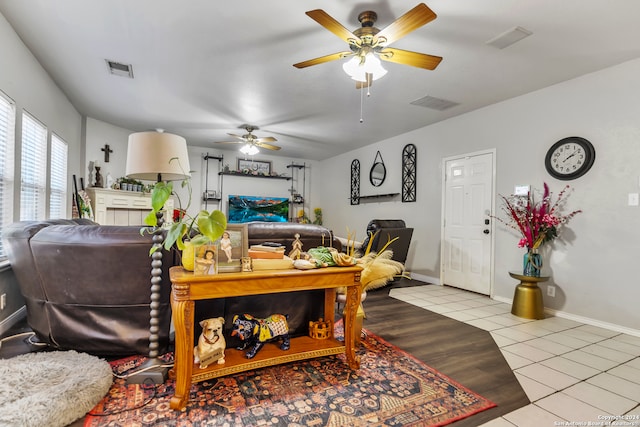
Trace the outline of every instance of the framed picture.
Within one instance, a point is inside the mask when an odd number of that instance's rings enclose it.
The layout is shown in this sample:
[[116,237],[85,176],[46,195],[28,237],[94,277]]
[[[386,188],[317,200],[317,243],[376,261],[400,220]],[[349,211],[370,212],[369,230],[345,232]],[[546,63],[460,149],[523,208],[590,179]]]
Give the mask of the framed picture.
[[271,175],[271,168],[272,164],[271,161],[262,161],[238,158],[237,163],[237,170],[241,172],[247,171],[253,173],[264,175]]
[[195,248],[194,253],[194,275],[215,275],[218,271],[218,259],[219,251],[217,242],[208,244],[201,245]]
[[248,236],[246,224],[227,224],[227,227],[221,238],[218,241],[218,273],[234,272],[238,272],[242,271],[242,258],[248,256]]

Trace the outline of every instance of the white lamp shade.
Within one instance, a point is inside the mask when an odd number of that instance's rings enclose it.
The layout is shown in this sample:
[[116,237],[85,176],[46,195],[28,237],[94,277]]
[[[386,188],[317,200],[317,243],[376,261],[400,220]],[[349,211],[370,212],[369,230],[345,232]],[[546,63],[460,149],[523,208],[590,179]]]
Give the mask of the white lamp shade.
[[259,153],[259,149],[254,145],[250,144],[245,144],[247,145],[242,146],[239,151],[246,155],[254,155],[258,153]]
[[157,181],[159,176],[164,181],[182,180],[190,176],[190,166],[186,141],[183,137],[168,133],[151,131],[134,133],[129,136],[125,176],[130,178],[144,180]]
[[363,82],[367,81],[366,73],[373,75],[372,76],[372,80],[376,80],[386,75],[387,70],[382,67],[381,62],[373,53],[368,53],[365,57],[363,64],[359,56],[355,56],[343,64],[343,70],[354,80]]

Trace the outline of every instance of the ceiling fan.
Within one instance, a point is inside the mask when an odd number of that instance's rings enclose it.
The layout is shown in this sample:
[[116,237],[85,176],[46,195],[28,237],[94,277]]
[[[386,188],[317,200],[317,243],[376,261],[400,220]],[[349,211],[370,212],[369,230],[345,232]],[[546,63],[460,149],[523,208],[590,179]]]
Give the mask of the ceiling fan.
[[270,150],[280,150],[282,147],[267,143],[277,141],[277,139],[273,137],[263,137],[259,138],[254,135],[253,131],[260,129],[258,126],[244,124],[238,127],[247,131],[247,133],[243,135],[238,135],[231,133],[227,134],[238,139],[238,141],[217,141],[214,143],[229,144],[243,144],[246,146],[253,146],[258,148],[262,148]]
[[[362,26],[352,32],[347,29],[323,10],[319,9],[306,12],[308,16],[349,44],[350,50],[324,56],[294,64],[295,68],[303,68],[343,58],[354,57],[356,62],[362,65],[371,57],[394,63],[403,64],[430,70],[435,69],[441,61],[442,57],[398,49],[389,47],[389,45],[411,32],[435,19],[437,15],[422,2],[382,30],[373,26],[378,17],[374,11],[364,11],[358,15],[358,19]],[[352,76],[357,82],[357,88],[368,86],[376,77],[367,72],[357,78]],[[347,70],[345,65],[345,71],[351,75]]]

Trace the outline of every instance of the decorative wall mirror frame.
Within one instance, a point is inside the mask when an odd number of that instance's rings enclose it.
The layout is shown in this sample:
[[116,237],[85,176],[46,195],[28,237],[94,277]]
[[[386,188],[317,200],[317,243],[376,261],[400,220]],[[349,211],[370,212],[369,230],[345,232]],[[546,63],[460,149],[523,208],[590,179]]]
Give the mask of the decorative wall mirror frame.
[[359,205],[360,201],[360,163],[358,159],[354,159],[351,164],[351,194],[350,201],[351,205]]
[[370,183],[375,187],[379,187],[384,181],[386,177],[386,168],[382,159],[380,151],[377,151],[376,158],[375,156],[374,162],[370,170]]
[[407,144],[404,148],[402,154],[402,202],[416,202],[416,190],[417,176],[416,172],[417,164],[417,151],[415,145],[411,144]]

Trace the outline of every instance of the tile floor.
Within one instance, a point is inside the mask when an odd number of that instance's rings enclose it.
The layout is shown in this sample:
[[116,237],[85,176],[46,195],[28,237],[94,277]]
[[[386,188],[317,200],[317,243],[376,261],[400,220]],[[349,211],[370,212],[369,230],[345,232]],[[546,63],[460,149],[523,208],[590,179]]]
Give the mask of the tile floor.
[[640,427],[640,338],[558,317],[549,317],[542,320],[528,320],[511,315],[511,305],[493,300],[485,296],[445,286],[427,285],[392,289],[390,296],[417,306],[472,325],[490,332],[530,400],[531,404],[484,424],[483,427],[508,427],[588,425],[619,425]]

